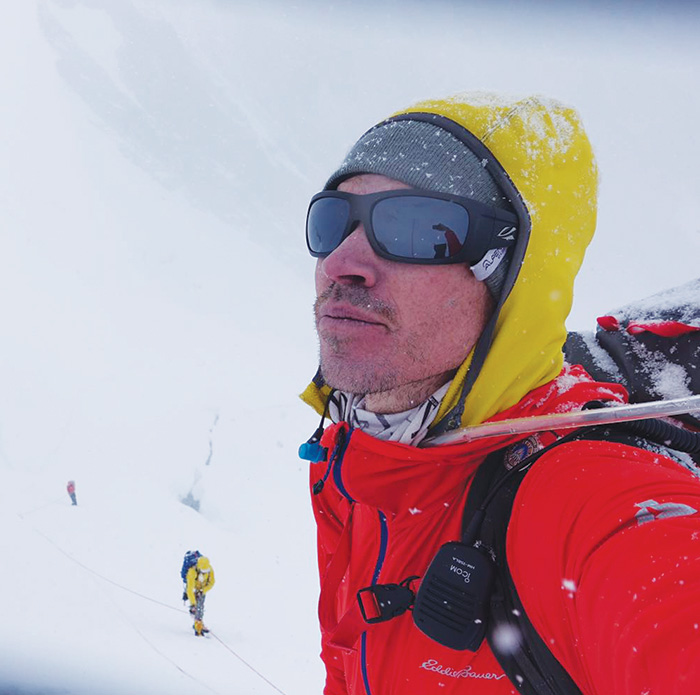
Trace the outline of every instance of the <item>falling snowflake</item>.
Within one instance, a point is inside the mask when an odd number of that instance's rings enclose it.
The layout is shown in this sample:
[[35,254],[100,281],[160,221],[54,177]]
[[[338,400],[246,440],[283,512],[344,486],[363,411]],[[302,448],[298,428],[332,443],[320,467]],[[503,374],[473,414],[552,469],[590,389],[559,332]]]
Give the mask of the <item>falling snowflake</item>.
[[577,587],[575,581],[570,579],[562,579],[562,588],[572,594],[577,591]]
[[499,652],[510,654],[515,652],[522,640],[521,632],[515,627],[511,625],[503,623],[496,626],[493,632],[493,637],[494,643]]

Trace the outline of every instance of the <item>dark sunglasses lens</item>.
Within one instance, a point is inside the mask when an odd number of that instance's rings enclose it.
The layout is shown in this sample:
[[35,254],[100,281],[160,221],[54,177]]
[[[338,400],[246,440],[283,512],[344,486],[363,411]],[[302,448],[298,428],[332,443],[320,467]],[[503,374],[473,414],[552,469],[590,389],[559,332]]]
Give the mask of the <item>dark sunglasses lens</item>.
[[381,248],[389,254],[400,258],[421,260],[447,260],[458,254],[462,249],[466,240],[469,227],[469,214],[466,209],[453,202],[432,198],[416,196],[401,196],[380,200],[374,207],[372,213],[372,225],[375,237]]
[[306,232],[308,247],[312,253],[320,255],[328,255],[341,244],[349,217],[350,205],[346,199],[328,197],[317,199],[311,204],[307,218]]

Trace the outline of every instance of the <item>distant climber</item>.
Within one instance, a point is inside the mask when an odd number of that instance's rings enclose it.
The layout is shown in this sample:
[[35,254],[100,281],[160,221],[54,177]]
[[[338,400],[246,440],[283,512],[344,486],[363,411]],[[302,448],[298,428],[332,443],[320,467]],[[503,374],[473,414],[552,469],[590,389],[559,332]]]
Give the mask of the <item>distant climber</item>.
[[75,483],[73,480],[69,480],[67,484],[67,492],[70,497],[72,502],[72,506],[77,506],[77,500],[75,490]]
[[206,593],[214,586],[215,580],[213,569],[208,558],[200,555],[195,564],[188,569],[186,577],[186,591],[187,597],[190,603],[189,611],[194,619],[194,629],[195,635],[200,636],[210,631],[203,624],[204,603]]

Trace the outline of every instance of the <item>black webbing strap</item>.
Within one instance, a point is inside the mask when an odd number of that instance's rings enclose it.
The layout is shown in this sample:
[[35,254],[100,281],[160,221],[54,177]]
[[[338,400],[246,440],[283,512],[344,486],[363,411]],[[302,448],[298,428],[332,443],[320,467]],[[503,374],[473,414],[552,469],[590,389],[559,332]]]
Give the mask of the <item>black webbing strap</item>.
[[[507,529],[515,496],[529,466],[525,470],[510,476],[507,481],[503,482],[486,509],[480,538],[483,543],[492,549],[497,566],[495,587],[492,595],[487,639],[492,650],[507,676],[520,693],[527,695],[582,695],[580,691],[567,672],[556,659],[530,622],[524,610],[508,567],[505,551]],[[465,511],[465,524],[475,511],[481,507],[488,494],[505,475],[504,450],[492,453],[479,468],[470,488]],[[538,452],[533,461],[543,452]]]

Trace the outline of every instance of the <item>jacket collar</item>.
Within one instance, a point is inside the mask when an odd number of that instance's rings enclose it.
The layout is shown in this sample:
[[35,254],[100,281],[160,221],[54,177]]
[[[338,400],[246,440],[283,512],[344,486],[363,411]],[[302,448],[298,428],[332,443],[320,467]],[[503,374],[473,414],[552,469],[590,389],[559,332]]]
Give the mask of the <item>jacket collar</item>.
[[[332,480],[339,492],[350,500],[374,507],[391,514],[419,514],[443,509],[460,496],[478,466],[489,453],[513,444],[522,439],[522,435],[513,435],[451,445],[417,447],[374,438],[357,429],[352,429],[344,422],[327,428],[321,443],[331,451]],[[566,412],[582,408],[587,402],[598,400],[626,401],[626,392],[622,386],[594,382],[580,366],[566,366],[557,379],[533,391],[516,405],[494,417],[491,421],[549,413]],[[335,449],[341,430],[345,437],[343,445]]]

